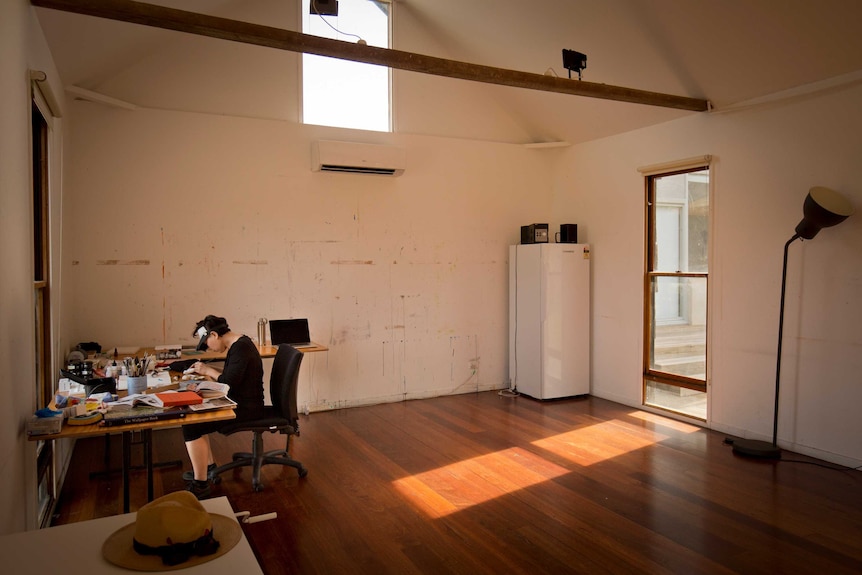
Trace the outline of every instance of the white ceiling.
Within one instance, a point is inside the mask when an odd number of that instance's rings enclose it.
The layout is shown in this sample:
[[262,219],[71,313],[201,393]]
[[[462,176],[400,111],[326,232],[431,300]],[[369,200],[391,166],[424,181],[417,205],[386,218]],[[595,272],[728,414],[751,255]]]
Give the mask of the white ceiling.
[[[583,80],[649,91],[708,99],[717,111],[804,86],[839,86],[862,81],[862,0],[394,0],[394,49],[526,72],[543,73],[550,67],[562,77],[561,49],[574,49],[589,56]],[[145,107],[298,121],[299,114],[298,63],[293,53],[45,9],[35,9],[64,83]],[[397,131],[522,143],[561,140],[577,143],[678,118],[690,112],[431,77],[409,72],[395,73],[396,104],[409,97],[422,100],[395,113]],[[298,31],[298,0],[153,0],[155,4]]]

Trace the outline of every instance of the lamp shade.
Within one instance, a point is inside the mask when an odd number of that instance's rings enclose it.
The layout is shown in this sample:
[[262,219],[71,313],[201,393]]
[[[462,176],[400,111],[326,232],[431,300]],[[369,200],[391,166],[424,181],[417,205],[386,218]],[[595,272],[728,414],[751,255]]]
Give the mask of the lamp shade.
[[832,189],[824,187],[811,187],[803,205],[803,218],[796,227],[795,231],[802,239],[811,240],[824,227],[834,226],[853,214],[854,210],[850,202]]

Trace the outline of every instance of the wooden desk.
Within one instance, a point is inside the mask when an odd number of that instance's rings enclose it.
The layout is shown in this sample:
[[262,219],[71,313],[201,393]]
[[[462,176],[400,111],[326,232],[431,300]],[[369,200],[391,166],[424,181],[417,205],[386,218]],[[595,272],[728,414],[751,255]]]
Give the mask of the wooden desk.
[[[135,521],[136,512],[54,527],[0,536],[0,553],[7,568],[3,571],[20,575],[46,575],[51,573],[128,574],[133,572],[107,562],[102,556],[101,549],[106,538],[119,529]],[[221,557],[195,566],[181,569],[182,575],[264,575],[246,538],[244,532],[235,547]],[[236,516],[226,496],[200,501],[204,508],[209,512],[231,517]]]
[[[225,358],[226,352],[219,353],[208,350],[202,352],[183,350],[180,360],[216,360]],[[262,346],[255,344],[262,358],[271,358],[275,356],[279,346],[267,345]],[[328,351],[328,347],[311,341],[311,346],[305,347],[297,347],[298,350],[305,353]],[[146,353],[155,354],[154,348],[141,348],[140,354]]]
[[129,513],[131,453],[132,438],[133,432],[140,432],[144,449],[144,461],[147,473],[147,491],[148,501],[153,501],[152,430],[176,427],[189,424],[234,419],[236,415],[232,409],[220,409],[211,411],[187,414],[184,418],[159,420],[132,424],[106,427],[95,424],[77,426],[65,425],[60,433],[48,435],[38,435],[28,436],[31,441],[44,441],[59,439],[75,439],[99,435],[122,433],[122,451],[123,509],[125,513]]
[[[275,356],[279,346],[267,345],[262,346],[256,345],[264,364],[264,396],[266,405],[271,405],[271,401],[269,387],[271,374],[272,360]],[[200,352],[184,350],[179,361],[188,360],[199,361],[219,361],[225,358],[226,353],[218,353],[210,351]],[[328,347],[315,342],[311,342],[312,345],[307,347],[295,347],[303,354],[328,351]],[[153,348],[147,348],[138,351],[154,354]]]
[[[97,424],[82,426],[73,426],[65,425],[60,433],[51,435],[36,435],[28,437],[32,441],[37,441],[69,438],[73,439],[106,434],[122,434],[123,511],[129,513],[129,500],[132,433],[140,431],[144,448],[144,459],[147,475],[148,502],[153,499],[152,431],[156,429],[178,427],[188,424],[231,419],[235,418],[234,410],[226,409],[190,414],[181,419],[172,419],[119,426],[102,427]],[[180,359],[209,360],[225,359],[226,353],[202,352],[183,353]],[[279,346],[257,346],[262,358],[274,358]],[[305,353],[328,351],[326,346],[315,343],[310,347],[296,348]],[[148,393],[176,388],[177,384],[173,383],[158,387],[149,387]],[[140,348],[135,354],[142,356],[147,353],[155,354],[154,348]],[[118,393],[123,396],[125,390],[119,385]],[[264,385],[266,397],[268,382],[265,377]],[[119,356],[124,357],[126,353]]]

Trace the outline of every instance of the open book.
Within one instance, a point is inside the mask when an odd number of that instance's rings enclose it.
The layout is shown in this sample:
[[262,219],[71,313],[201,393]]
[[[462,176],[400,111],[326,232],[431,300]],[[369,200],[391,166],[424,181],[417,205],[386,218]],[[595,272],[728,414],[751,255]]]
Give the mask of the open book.
[[223,383],[205,380],[195,383],[196,387],[195,391],[205,400],[215,398],[226,397],[229,391],[230,387],[229,385]]
[[190,411],[195,412],[217,409],[228,408],[233,409],[237,407],[236,402],[229,398],[227,394],[230,388],[227,384],[211,381],[202,381],[196,384],[196,391],[203,399],[203,403],[186,406]]
[[226,396],[217,397],[206,399],[201,403],[186,406],[190,412],[197,412],[209,410],[221,409],[225,408],[234,409],[237,407],[237,403],[233,400]]
[[116,401],[108,402],[104,402],[104,407],[109,411],[127,411],[136,406],[164,407],[163,401],[155,394],[130,394]]
[[[202,398],[202,402],[190,406],[183,401],[184,407],[193,412],[226,408],[233,408],[237,406],[236,402],[227,397],[229,385],[211,381],[203,381],[197,384],[195,393]],[[164,408],[168,407],[161,397],[166,397],[170,400],[172,396],[178,396],[186,392],[175,393],[165,392],[166,393],[140,394],[130,394],[116,401],[103,403],[107,413],[130,412],[136,407]],[[175,406],[176,402],[168,401]]]

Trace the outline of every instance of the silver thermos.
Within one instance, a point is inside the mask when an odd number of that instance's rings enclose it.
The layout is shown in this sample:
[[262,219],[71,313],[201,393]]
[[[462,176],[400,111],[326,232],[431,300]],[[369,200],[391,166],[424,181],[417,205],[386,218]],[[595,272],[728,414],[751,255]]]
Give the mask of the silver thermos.
[[258,342],[259,346],[264,346],[266,342],[266,325],[268,321],[266,318],[260,318],[258,321]]

